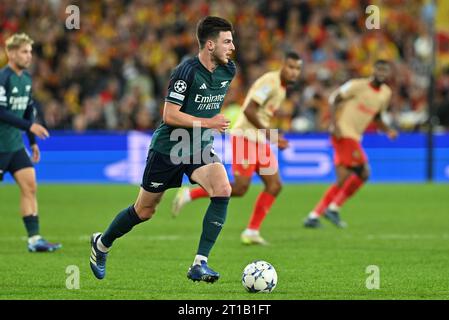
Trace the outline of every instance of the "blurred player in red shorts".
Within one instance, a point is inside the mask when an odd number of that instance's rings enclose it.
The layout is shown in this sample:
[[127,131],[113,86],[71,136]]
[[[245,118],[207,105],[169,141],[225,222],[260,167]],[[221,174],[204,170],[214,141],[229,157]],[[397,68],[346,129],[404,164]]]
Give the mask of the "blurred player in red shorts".
[[341,220],[339,214],[340,209],[345,202],[359,190],[369,177],[368,159],[360,143],[363,133],[369,124],[374,120],[378,128],[386,133],[392,140],[398,135],[394,129],[388,127],[381,119],[381,113],[388,108],[392,93],[386,82],[391,73],[390,63],[382,59],[375,62],[373,76],[369,78],[354,79],[349,81],[332,93],[329,99],[331,106],[332,122],[330,130],[332,135],[331,139],[334,150],[334,162],[336,170],[337,182],[330,187],[304,222],[304,227],[316,228],[321,226],[319,219],[322,215],[338,227],[344,228],[347,224]]
[[[270,123],[275,111],[279,109],[286,97],[286,86],[297,81],[301,71],[302,61],[297,53],[287,52],[283,64],[280,70],[268,72],[257,79],[251,87],[242,106],[242,110],[231,131],[231,139],[233,151],[232,168],[235,180],[232,184],[232,197],[241,197],[246,193],[251,183],[253,174],[257,173],[263,182],[265,187],[258,197],[248,225],[241,235],[241,239],[244,244],[268,244],[261,236],[259,232],[262,223],[280,191],[282,184],[280,178],[277,159],[270,146],[270,142],[276,144],[280,150],[287,148],[289,143],[275,130],[270,130]],[[186,203],[199,198],[210,197],[203,188],[199,187],[189,190],[188,188],[180,189],[173,202],[173,216],[178,215],[181,209]]]

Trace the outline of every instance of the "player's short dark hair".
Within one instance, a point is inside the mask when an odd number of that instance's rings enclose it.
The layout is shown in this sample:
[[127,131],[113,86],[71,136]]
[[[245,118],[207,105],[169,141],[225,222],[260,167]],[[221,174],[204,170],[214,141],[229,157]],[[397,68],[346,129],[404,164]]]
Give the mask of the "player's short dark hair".
[[220,32],[224,32],[229,31],[233,33],[234,32],[232,24],[228,21],[222,18],[214,16],[207,16],[199,21],[197,27],[197,37],[200,49],[204,48],[206,41],[210,39],[216,39]]
[[286,59],[301,60],[302,60],[300,55],[297,52],[293,51],[286,51],[284,55],[285,60]]

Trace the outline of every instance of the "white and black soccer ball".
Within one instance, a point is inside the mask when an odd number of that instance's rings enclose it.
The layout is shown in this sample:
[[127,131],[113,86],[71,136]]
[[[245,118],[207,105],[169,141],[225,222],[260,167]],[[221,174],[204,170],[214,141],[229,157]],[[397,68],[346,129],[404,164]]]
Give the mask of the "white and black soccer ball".
[[278,279],[276,271],[274,267],[269,263],[262,260],[258,260],[251,263],[246,266],[243,272],[242,279],[242,283],[245,288],[248,292],[255,293],[261,292],[268,293],[273,291],[277,284]]

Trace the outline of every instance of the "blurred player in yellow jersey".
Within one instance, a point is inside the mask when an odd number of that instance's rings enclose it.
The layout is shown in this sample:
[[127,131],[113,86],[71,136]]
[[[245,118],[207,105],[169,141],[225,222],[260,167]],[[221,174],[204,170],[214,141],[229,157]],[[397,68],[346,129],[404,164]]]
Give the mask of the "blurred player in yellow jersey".
[[394,129],[390,128],[382,121],[381,113],[388,108],[392,93],[386,82],[390,76],[391,70],[389,62],[382,60],[377,60],[374,66],[373,77],[350,80],[331,94],[329,101],[331,106],[332,122],[331,126],[332,144],[334,148],[334,163],[336,168],[337,182],[330,187],[304,222],[304,227],[316,228],[321,226],[319,219],[322,215],[338,227],[344,228],[347,224],[340,219],[339,212],[343,204],[366,182],[369,177],[368,159],[360,143],[363,134],[368,125],[374,120],[378,128],[386,133],[392,140],[398,135]]
[[[240,114],[231,130],[231,139],[233,151],[232,169],[234,176],[234,183],[233,181],[231,197],[241,197],[246,193],[250,185],[254,171],[258,174],[263,182],[265,187],[258,197],[248,225],[241,235],[242,242],[246,244],[268,244],[260,235],[259,230],[264,219],[281,190],[282,185],[278,169],[278,164],[276,156],[271,150],[270,143],[276,143],[279,149],[282,150],[288,147],[288,141],[275,130],[270,130],[270,123],[275,111],[279,109],[286,98],[286,88],[297,81],[301,72],[302,60],[296,52],[287,52],[280,70],[268,72],[257,79],[251,87],[246,97]],[[173,215],[177,216],[184,205],[193,200],[210,196],[203,188],[199,187],[189,190],[188,188],[180,189],[173,202]]]

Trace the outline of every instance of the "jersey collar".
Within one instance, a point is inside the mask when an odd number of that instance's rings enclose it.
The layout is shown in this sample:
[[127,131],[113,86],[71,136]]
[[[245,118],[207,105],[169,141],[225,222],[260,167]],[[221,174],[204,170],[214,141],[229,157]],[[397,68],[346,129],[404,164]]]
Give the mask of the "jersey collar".
[[[198,56],[199,55],[195,56],[195,58],[199,65],[201,69],[202,69],[209,74],[211,74],[212,76],[213,72],[212,72],[205,67],[201,62]],[[219,66],[217,66],[217,67],[214,71],[218,69]]]
[[369,85],[375,92],[380,92],[382,85],[378,88],[374,87],[371,82],[370,80]]

